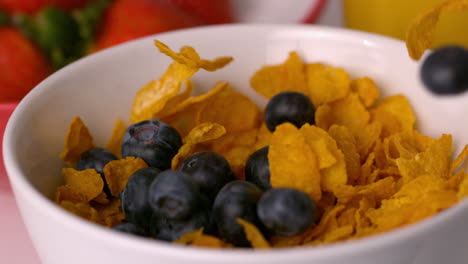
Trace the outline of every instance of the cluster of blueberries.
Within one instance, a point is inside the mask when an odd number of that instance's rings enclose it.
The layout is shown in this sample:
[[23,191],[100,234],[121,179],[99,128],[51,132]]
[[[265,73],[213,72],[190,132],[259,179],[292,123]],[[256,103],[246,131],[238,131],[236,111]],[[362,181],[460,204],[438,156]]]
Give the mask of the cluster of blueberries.
[[[151,237],[159,240],[172,241],[179,239],[185,233],[203,228],[204,233],[216,236],[236,246],[243,247],[250,247],[242,226],[236,220],[240,218],[254,224],[267,238],[271,235],[293,236],[302,233],[317,220],[317,208],[315,203],[307,194],[293,188],[272,188],[270,181],[270,172],[268,158],[268,146],[258,150],[249,157],[245,167],[245,180],[238,180],[225,158],[214,152],[199,152],[187,158],[178,170],[171,170],[171,161],[182,144],[181,136],[173,127],[158,120],[147,120],[129,126],[125,133],[122,144],[122,157],[141,157],[150,166],[139,170],[130,177],[126,186],[120,195],[122,211],[125,215],[125,221],[112,229],[141,236]],[[272,132],[280,123],[289,122],[299,127],[306,123],[314,124],[315,109],[309,98],[305,94],[294,92],[284,92],[272,97],[265,110],[265,123]],[[93,168],[102,175],[103,168],[109,161],[117,159],[112,153],[102,148],[94,148],[81,155],[77,165],[78,170]],[[111,195],[106,183],[104,191]]]

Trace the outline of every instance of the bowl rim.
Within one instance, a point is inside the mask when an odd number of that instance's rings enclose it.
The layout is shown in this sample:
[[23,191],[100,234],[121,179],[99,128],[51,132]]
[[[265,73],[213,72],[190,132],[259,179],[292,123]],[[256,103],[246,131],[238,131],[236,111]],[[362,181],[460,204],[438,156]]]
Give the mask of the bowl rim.
[[[360,39],[381,45],[390,45],[399,46],[406,45],[402,41],[388,37],[354,30],[317,25],[252,24],[215,25],[184,29],[152,35],[116,46],[78,60],[53,74],[43,81],[20,102],[14,111],[7,125],[3,142],[4,161],[8,176],[13,187],[15,197],[20,197],[35,207],[40,209],[50,217],[60,221],[67,229],[79,229],[90,237],[110,243],[117,247],[121,247],[150,254],[176,255],[182,257],[204,260],[226,257],[245,261],[246,257],[253,258],[257,261],[266,260],[273,257],[290,261],[295,258],[313,257],[322,257],[341,255],[354,255],[360,252],[370,251],[400,242],[417,236],[424,232],[436,229],[449,219],[459,216],[464,210],[468,210],[468,198],[462,201],[438,214],[413,224],[395,229],[391,231],[353,240],[326,244],[319,246],[304,246],[271,250],[229,249],[217,249],[188,247],[181,245],[131,236],[117,232],[110,232],[98,225],[73,215],[62,209],[49,199],[36,190],[23,174],[15,159],[15,151],[11,143],[14,136],[14,128],[25,113],[24,107],[41,93],[47,91],[48,84],[61,75],[66,75],[76,67],[124,51],[128,47],[157,38],[162,39],[169,38],[173,35],[179,35],[188,32],[200,32],[222,30],[237,30],[254,32],[258,31],[295,30],[301,30],[313,34],[338,35],[342,38]],[[157,248],[162,249],[156,252]]]

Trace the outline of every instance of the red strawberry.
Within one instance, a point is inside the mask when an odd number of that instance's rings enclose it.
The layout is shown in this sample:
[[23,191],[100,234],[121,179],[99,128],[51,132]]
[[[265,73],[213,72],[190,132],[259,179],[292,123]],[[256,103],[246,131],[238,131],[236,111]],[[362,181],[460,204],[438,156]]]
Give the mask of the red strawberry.
[[0,27],[0,101],[14,101],[19,100],[31,90],[36,85],[50,74],[51,70],[46,58],[35,45],[20,33],[19,31],[12,27]]
[[117,0],[110,5],[106,11],[102,20],[102,24],[97,36],[95,47],[96,50],[100,50],[126,41],[149,35],[171,30],[201,25],[200,21],[184,14],[173,7],[153,0]]
[[[182,10],[197,16],[209,24],[217,24],[230,23],[234,22],[233,16],[231,8],[231,4],[229,0],[168,0],[168,1]],[[159,1],[161,0],[154,0]]]
[[60,8],[66,10],[72,10],[76,8],[80,8],[85,6],[90,0],[0,0],[0,8],[6,11],[11,14],[14,13],[22,13],[33,14],[37,12],[43,8],[47,6],[51,6]]

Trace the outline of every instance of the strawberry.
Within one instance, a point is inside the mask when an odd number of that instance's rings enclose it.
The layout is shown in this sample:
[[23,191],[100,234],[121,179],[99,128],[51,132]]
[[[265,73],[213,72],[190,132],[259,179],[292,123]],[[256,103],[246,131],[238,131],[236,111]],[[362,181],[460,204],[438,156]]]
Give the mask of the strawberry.
[[[234,22],[233,16],[231,8],[231,4],[229,0],[166,0],[175,6],[184,11],[192,14],[197,16],[204,21],[209,24],[217,24],[230,23]],[[154,0],[159,1],[161,0]]]
[[95,50],[99,50],[130,40],[149,35],[171,30],[201,25],[202,23],[198,20],[181,12],[173,7],[165,4],[161,1],[149,0],[116,0],[107,9],[102,19],[102,23],[96,39]]
[[6,11],[11,14],[21,13],[32,14],[37,12],[45,7],[55,7],[60,8],[66,10],[72,10],[78,8],[84,7],[90,0],[0,0],[0,8]]
[[34,44],[20,33],[17,29],[9,26],[0,27],[0,101],[14,101],[19,100],[41,81],[47,77],[51,73],[51,69],[46,58]]

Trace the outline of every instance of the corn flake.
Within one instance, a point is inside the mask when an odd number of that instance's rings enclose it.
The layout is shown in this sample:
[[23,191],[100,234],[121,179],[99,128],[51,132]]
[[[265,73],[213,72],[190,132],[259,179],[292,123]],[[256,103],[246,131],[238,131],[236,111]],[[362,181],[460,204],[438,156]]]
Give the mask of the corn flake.
[[114,199],[106,204],[99,204],[93,207],[96,211],[96,214],[90,220],[94,222],[108,227],[112,227],[121,223],[124,219],[124,213],[120,209],[120,199]]
[[336,141],[338,148],[343,152],[346,165],[346,169],[348,178],[348,184],[352,184],[359,178],[360,174],[360,156],[358,152],[357,147],[356,140],[348,129],[344,126],[332,125],[328,132],[332,138]]
[[371,221],[370,220],[366,215],[367,211],[372,208],[375,208],[375,201],[372,201],[364,197],[359,202],[358,209],[356,210],[355,217],[355,223],[356,221],[355,230],[355,237],[361,237],[376,232],[374,227],[371,225]]
[[462,151],[453,162],[452,162],[450,171],[453,172],[464,162],[466,162],[468,155],[468,145],[465,145],[464,149]]
[[223,93],[227,90],[231,89],[227,82],[219,82],[213,89],[206,93],[202,95],[191,97],[187,99],[180,104],[174,107],[172,111],[166,112],[164,116],[156,115],[156,117],[169,124],[175,128],[181,135],[184,138],[191,130],[193,128],[201,123],[201,114],[205,107],[209,105],[211,101],[216,99],[218,95]]
[[329,66],[318,63],[307,64],[306,69],[306,73],[308,93],[314,106],[318,106],[325,103],[329,103],[346,97],[350,90],[350,85],[351,81],[347,72],[342,69]]
[[248,158],[253,152],[257,150],[256,144],[258,137],[258,128],[254,128],[246,131],[232,133],[228,133],[218,139],[211,141],[210,147],[212,151],[216,152],[223,156],[227,160],[230,165],[232,169],[239,179],[244,179],[244,172],[245,164]]
[[225,89],[212,98],[209,102],[202,110],[200,114],[200,122],[210,122],[217,123],[225,127],[227,131],[234,133],[240,131],[248,130],[259,126],[260,116],[260,112],[258,108],[249,98],[242,94],[235,91],[229,86],[229,87]]
[[104,205],[109,203],[110,201],[107,196],[107,195],[104,191],[102,192],[96,197],[91,201],[98,203],[99,204],[100,204]]
[[222,126],[218,124],[214,123],[202,123],[191,130],[184,140],[184,145],[181,146],[177,154],[173,157],[172,162],[172,168],[177,169],[184,160],[194,153],[197,144],[216,139],[220,137],[226,133],[226,129]]
[[270,168],[270,180],[273,187],[288,187],[297,189],[309,194],[316,201],[320,200],[321,196],[320,182],[321,180],[317,156],[306,142],[304,135],[293,125],[289,123],[285,123],[276,127],[275,131],[271,139],[271,145],[269,146],[268,157]]
[[369,107],[373,105],[380,96],[380,93],[375,83],[371,78],[367,77],[362,77],[364,78],[359,78],[351,81],[351,91],[352,91],[358,94],[358,95],[365,107]]
[[444,134],[432,144],[428,148],[426,151],[419,153],[412,159],[399,158],[396,162],[403,178],[405,182],[407,182],[422,174],[436,175],[442,179],[448,179],[449,177],[451,163],[452,139],[450,135]]
[[97,212],[92,206],[87,203],[75,202],[64,200],[59,203],[60,206],[69,212],[78,216],[84,219],[90,220],[96,218],[98,213]]
[[381,110],[386,112],[394,116],[399,122],[402,131],[411,130],[415,129],[414,128],[416,118],[413,111],[407,99],[402,95],[395,95],[393,96],[387,97],[380,101],[376,107],[377,111]]
[[185,245],[189,245],[199,237],[204,234],[203,233],[204,228],[202,227],[197,230],[188,232],[184,234],[178,239],[173,242],[176,243]]
[[174,61],[192,68],[201,68],[208,71],[214,71],[224,67],[234,59],[231,57],[219,57],[212,61],[203,59],[201,59],[195,49],[189,46],[185,46],[181,48],[180,53],[176,53],[170,49],[167,45],[155,39],[154,43],[161,53],[165,54],[173,59]]
[[441,15],[448,12],[464,10],[468,10],[468,0],[447,0],[428,9],[421,13],[411,22],[406,35],[406,44],[408,52],[411,58],[418,60],[422,56],[423,52],[431,46],[435,36],[435,31]]
[[280,92],[289,91],[294,91],[307,94],[308,92],[305,73],[305,66],[296,52],[291,52],[287,60],[282,65],[264,66],[251,77],[250,82],[252,88],[258,93],[269,99]]
[[[306,124],[301,127],[300,131],[310,148],[318,159],[321,177],[320,181],[322,190],[336,192],[340,186],[345,185],[347,182],[346,164],[344,159],[344,155],[341,150],[339,150],[334,139],[324,130],[318,127]],[[326,158],[321,158],[322,156]]]
[[159,80],[153,80],[143,87],[136,95],[133,103],[130,120],[134,123],[145,120],[151,119],[161,111],[171,99],[177,96],[182,87],[182,83],[186,81],[201,68],[209,71],[213,71],[223,67],[233,60],[229,57],[224,57],[218,58],[212,61],[201,59],[192,47],[185,47],[181,48],[180,53],[176,53],[171,50],[165,45],[158,41],[154,42],[161,52],[169,56],[175,60],[168,68]]
[[382,109],[373,109],[370,111],[371,117],[371,122],[378,122],[382,125],[381,138],[382,139],[386,138],[392,135],[399,133],[403,130],[402,125],[396,116]]
[[157,116],[166,116],[170,114],[175,108],[177,106],[181,104],[185,101],[191,97],[193,90],[193,83],[190,79],[185,82],[185,90],[182,92],[169,99],[168,101],[163,108],[157,114]]
[[270,246],[268,242],[263,235],[258,229],[256,226],[242,219],[238,218],[237,222],[242,226],[248,240],[254,248],[270,248]]
[[265,124],[263,123],[258,130],[257,134],[256,135],[255,150],[257,150],[269,145],[270,143],[271,138],[272,134]]
[[337,215],[347,208],[343,205],[338,205],[331,208],[327,208],[327,209],[321,218],[319,224],[313,228],[311,230],[306,236],[303,242],[305,244],[318,243],[313,241],[319,238],[317,237],[323,236],[328,230],[332,230],[336,228],[337,224]]
[[202,235],[196,238],[191,245],[192,246],[199,247],[218,248],[230,248],[234,247],[233,245],[226,243],[220,239],[214,236],[202,234]]
[[366,213],[372,223],[378,227],[379,231],[386,231],[393,228],[413,223],[435,214],[442,210],[451,206],[457,202],[457,192],[441,189],[441,179],[432,175],[421,175],[404,185],[401,190],[390,199],[382,201],[379,209],[371,209]]
[[347,225],[341,226],[331,229],[326,233],[324,235],[320,242],[321,243],[330,243],[335,242],[341,240],[345,240],[345,239],[350,237],[354,231],[354,225],[349,224],[351,225]]
[[204,228],[203,227],[197,230],[185,233],[182,237],[175,241],[173,242],[175,243],[185,245],[195,246],[200,247],[221,248],[232,247],[232,246],[227,244],[218,238],[213,236],[204,234],[203,232]]
[[85,197],[87,201],[93,200],[95,198],[100,194],[101,194],[104,186],[104,182],[103,181],[100,174],[93,169],[88,169],[80,171],[76,170],[72,168],[63,168],[62,173],[66,186],[72,189],[77,193]]
[[82,153],[94,147],[93,138],[90,133],[87,127],[79,117],[76,117],[72,119],[65,137],[64,150],[60,155],[67,165],[71,167],[75,167],[78,160]]
[[372,150],[373,148],[380,138],[380,137],[382,130],[382,124],[378,122],[371,122],[363,127],[360,134],[355,135],[355,136],[358,148],[358,151],[360,155],[361,159],[365,159],[369,154]]
[[80,193],[72,187],[65,185],[63,185],[58,187],[55,196],[55,202],[59,204],[63,201],[69,201],[75,203],[84,203],[88,202],[88,200],[86,196]]
[[144,168],[148,166],[141,158],[127,157],[128,158],[111,161],[106,164],[103,170],[107,184],[108,184],[111,194],[116,198],[122,192],[126,185],[130,176],[140,169]]
[[461,179],[458,184],[458,188],[457,195],[458,199],[460,200],[468,196],[468,175],[465,171],[464,168],[457,173]]
[[327,131],[332,124],[346,126],[354,136],[359,135],[364,127],[369,123],[370,118],[370,114],[362,103],[357,94],[351,93],[344,98],[328,104],[324,104],[318,107],[316,113],[316,125]]

